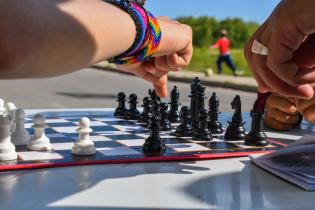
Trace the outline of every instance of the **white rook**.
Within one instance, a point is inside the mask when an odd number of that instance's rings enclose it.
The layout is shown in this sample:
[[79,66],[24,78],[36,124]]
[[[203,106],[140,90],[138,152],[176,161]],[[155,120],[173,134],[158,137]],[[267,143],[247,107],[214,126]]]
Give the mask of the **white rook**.
[[10,134],[10,119],[7,117],[0,116],[0,161],[6,161],[13,160],[17,159],[17,154],[15,150],[15,146],[12,144]]

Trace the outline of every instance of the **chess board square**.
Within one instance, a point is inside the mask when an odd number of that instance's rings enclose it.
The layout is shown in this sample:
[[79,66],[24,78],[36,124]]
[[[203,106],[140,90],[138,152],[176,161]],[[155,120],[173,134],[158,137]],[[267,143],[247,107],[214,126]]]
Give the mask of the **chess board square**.
[[111,139],[105,136],[101,136],[99,135],[95,136],[91,135],[90,138],[92,141],[107,141],[111,140]]
[[94,131],[92,132],[97,132],[112,131],[119,131],[118,129],[113,127],[114,126],[91,126],[91,129]]
[[116,141],[126,146],[130,146],[128,147],[135,146],[142,146],[144,144],[145,140],[143,139],[136,139],[132,140],[118,140]]
[[128,121],[124,121],[120,120],[118,121],[103,121],[101,122],[105,122],[109,125],[134,125],[130,122]]
[[103,117],[95,117],[94,120],[105,122],[113,122],[126,121],[123,119],[115,118],[111,117],[105,118],[107,117],[101,118]]
[[72,122],[57,122],[55,123],[46,123],[48,126],[56,128],[54,127],[67,127],[78,126]]
[[80,121],[81,119],[82,118],[74,117],[71,117],[67,118],[63,118],[65,119],[69,122],[71,122],[75,123]]
[[65,123],[70,122],[64,119],[58,119],[52,118],[54,119],[46,119],[46,121],[44,122],[49,123]]
[[118,133],[117,135],[104,135],[107,137],[112,140],[116,140],[114,141],[121,140],[131,140],[142,139],[141,136],[135,135],[129,133],[125,134]]
[[95,147],[96,148],[115,148],[123,146],[123,145],[116,141],[96,141],[95,143],[94,141]]
[[70,126],[68,127],[53,127],[52,129],[56,131],[56,132],[65,133],[77,133],[77,131],[76,131],[78,127],[76,126]]
[[236,145],[241,148],[275,148],[275,146],[271,144],[268,145],[263,147],[255,146],[249,146],[244,144],[244,141],[239,141],[241,142],[235,142],[235,146]]
[[55,138],[67,138],[67,136],[61,133],[53,133],[49,134],[46,134],[48,138],[52,139]]
[[63,159],[63,156],[53,151],[46,151],[42,152],[34,151],[28,151],[24,152],[18,152],[18,156],[21,160],[26,161],[31,161],[48,160],[59,159]]
[[[92,126],[108,126],[108,124],[103,122],[97,121],[91,121],[90,124]],[[78,127],[79,125],[79,121],[77,121],[72,123],[76,124]]]
[[176,144],[167,144],[167,148],[168,147],[172,149],[177,152],[188,152],[205,151],[209,151],[210,149],[208,147],[202,146],[198,144],[192,143],[180,143]]
[[57,151],[60,150],[71,150],[73,145],[73,142],[65,142],[63,143],[52,143],[52,146],[53,150]]
[[128,147],[116,147],[114,148],[97,148],[97,151],[101,153],[106,156],[117,156],[132,155],[136,155],[141,154],[141,153]]
[[73,142],[79,137],[77,136],[74,137],[70,136],[62,136],[52,137],[48,136],[50,139],[51,143],[62,143],[69,142]]
[[236,144],[232,142],[215,141],[214,141],[212,141],[205,144],[206,145],[212,149],[212,150],[223,149],[240,149],[241,147]]
[[26,129],[30,129],[32,127],[33,123],[32,122],[30,123],[25,123],[24,126]]
[[141,133],[137,134],[137,136],[142,138],[145,139],[146,138],[151,134],[147,133]]

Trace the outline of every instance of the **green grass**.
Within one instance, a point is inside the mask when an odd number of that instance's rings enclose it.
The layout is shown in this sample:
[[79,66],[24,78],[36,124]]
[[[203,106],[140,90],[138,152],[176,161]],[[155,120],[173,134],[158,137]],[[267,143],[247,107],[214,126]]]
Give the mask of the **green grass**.
[[[215,72],[217,72],[216,61],[219,53],[218,50],[210,50],[207,48],[196,48],[198,47],[194,48],[194,54],[192,60],[190,64],[187,68],[187,70],[195,71],[199,71],[202,72],[210,68]],[[237,69],[245,71],[244,72],[244,76],[251,76],[251,73],[248,66],[243,54],[243,49],[232,49],[231,52],[232,57],[237,67]],[[231,75],[232,73],[230,69],[224,64],[223,65],[223,74]]]

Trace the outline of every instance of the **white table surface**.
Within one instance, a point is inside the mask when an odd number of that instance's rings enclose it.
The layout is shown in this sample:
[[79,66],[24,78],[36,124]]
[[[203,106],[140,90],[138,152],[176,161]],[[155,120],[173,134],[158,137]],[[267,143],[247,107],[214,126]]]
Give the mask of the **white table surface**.
[[[250,162],[248,158],[233,158],[216,160],[179,162],[145,163],[87,166],[60,168],[33,170],[29,171],[5,172],[0,173],[0,210],[15,210],[19,209],[28,210],[78,210],[121,209],[128,210],[141,209],[225,209],[231,210],[246,209],[271,209],[300,210],[315,209],[315,192],[307,192],[268,173]],[[279,134],[267,133],[275,138],[296,140],[305,133],[314,134],[313,128],[305,124],[302,130],[298,130],[285,134]],[[27,111],[33,113],[38,111]]]

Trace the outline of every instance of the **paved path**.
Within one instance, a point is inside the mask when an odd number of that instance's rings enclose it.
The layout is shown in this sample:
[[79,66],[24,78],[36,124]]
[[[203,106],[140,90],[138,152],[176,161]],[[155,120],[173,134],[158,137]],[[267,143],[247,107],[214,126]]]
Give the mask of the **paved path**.
[[[203,83],[204,84],[215,87],[220,87],[229,88],[237,90],[242,90],[252,92],[256,92],[257,90],[257,83],[254,78],[250,77],[235,77],[231,75],[221,75],[213,74],[209,76],[206,76],[204,72],[188,71],[182,70],[184,71],[174,72],[170,72],[169,75],[169,79],[173,81],[185,82],[189,82],[190,84],[191,78],[198,77]],[[94,65],[94,67],[102,70],[109,71],[117,71],[116,67],[113,65],[106,62],[101,62],[99,63]]]
[[[147,91],[150,87],[150,84],[136,77],[110,72],[91,69],[82,70],[82,71],[64,76],[49,79],[29,80],[4,80],[0,81],[0,97],[7,101],[12,101],[19,107],[27,109],[34,108],[42,109],[45,108],[95,108],[116,107],[116,103],[115,99],[116,95],[119,91],[123,91],[127,93],[136,93],[141,99],[146,95]],[[242,98],[244,111],[249,111],[255,98],[255,94],[253,93],[220,88],[208,87],[207,92],[208,98],[213,90],[218,93],[221,103],[220,107],[222,111],[231,111],[230,103],[236,94],[240,94]],[[170,82],[170,88],[176,84],[180,89],[182,105],[189,105],[189,98],[187,97],[190,91],[190,86],[188,83]]]

